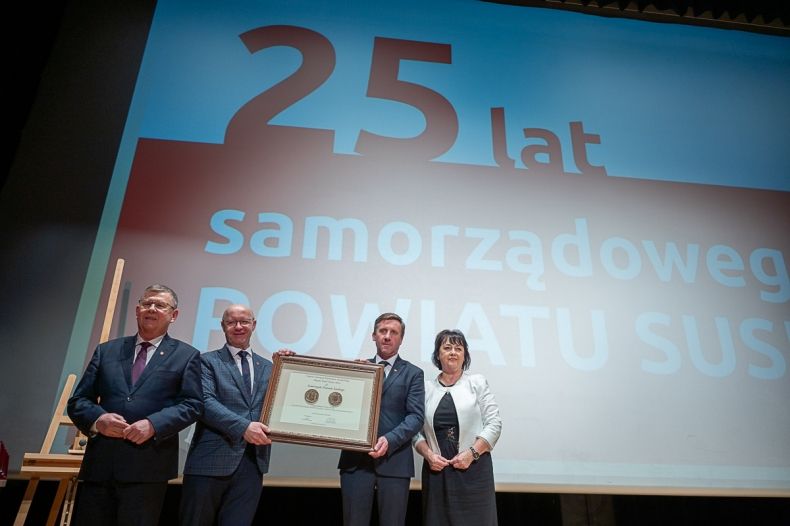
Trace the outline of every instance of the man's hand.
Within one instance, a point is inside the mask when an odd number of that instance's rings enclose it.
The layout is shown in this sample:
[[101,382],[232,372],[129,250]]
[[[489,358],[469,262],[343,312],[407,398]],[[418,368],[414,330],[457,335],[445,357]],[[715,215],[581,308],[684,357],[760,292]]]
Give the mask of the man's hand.
[[285,348],[276,351],[274,354],[281,357],[293,356],[297,354],[292,350]]
[[123,438],[139,445],[145,442],[154,436],[155,431],[151,422],[147,419],[142,419],[128,426],[123,433]]
[[243,437],[246,442],[256,445],[267,445],[271,444],[271,441],[266,434],[270,431],[268,427],[260,422],[250,422],[247,429],[244,433]]
[[386,438],[382,436],[378,438],[377,442],[374,447],[372,451],[369,452],[369,456],[373,458],[379,458],[383,456],[387,453],[388,447],[388,442]]
[[128,426],[127,422],[125,420],[121,415],[114,413],[104,413],[95,421],[96,429],[102,435],[115,438],[124,438],[124,433]]

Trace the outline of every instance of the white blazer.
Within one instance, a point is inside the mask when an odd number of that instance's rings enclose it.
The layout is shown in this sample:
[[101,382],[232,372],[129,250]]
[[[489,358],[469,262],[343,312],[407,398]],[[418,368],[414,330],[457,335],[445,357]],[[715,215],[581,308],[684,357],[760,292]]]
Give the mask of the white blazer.
[[473,445],[477,437],[484,439],[492,450],[500,435],[502,425],[498,406],[486,380],[484,376],[479,374],[469,374],[465,372],[453,386],[446,387],[439,383],[438,376],[434,379],[425,381],[426,398],[425,403],[425,419],[423,429],[413,439],[413,446],[423,440],[427,440],[429,447],[436,453],[440,452],[433,425],[434,415],[439,403],[446,392],[450,392],[457,411],[459,426],[459,453]]

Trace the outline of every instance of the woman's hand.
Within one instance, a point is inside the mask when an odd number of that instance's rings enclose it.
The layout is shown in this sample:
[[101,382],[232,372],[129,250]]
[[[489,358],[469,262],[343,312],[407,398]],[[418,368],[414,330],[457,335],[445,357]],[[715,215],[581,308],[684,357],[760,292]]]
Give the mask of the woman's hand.
[[448,463],[458,470],[466,470],[470,466],[474,459],[472,454],[469,449],[464,449],[464,450],[451,459]]
[[430,470],[435,472],[439,472],[450,464],[450,462],[439,454],[435,453],[431,453],[426,459],[428,462]]

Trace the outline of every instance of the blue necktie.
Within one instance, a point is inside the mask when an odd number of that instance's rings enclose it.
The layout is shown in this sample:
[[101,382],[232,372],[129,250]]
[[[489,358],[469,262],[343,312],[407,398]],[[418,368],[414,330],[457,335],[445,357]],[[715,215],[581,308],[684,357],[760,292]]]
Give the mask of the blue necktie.
[[247,358],[248,353],[245,351],[241,351],[237,354],[241,357],[242,377],[244,386],[247,388],[248,393],[252,394],[252,388],[250,370]]

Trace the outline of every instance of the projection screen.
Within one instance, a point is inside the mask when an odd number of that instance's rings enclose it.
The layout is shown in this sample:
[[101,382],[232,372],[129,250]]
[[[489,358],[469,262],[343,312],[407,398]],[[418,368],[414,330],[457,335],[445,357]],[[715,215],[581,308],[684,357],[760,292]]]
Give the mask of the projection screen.
[[[116,259],[127,260],[114,335],[134,333],[134,303],[145,284],[163,282],[180,293],[180,313],[171,333],[206,352],[224,344],[218,318],[231,301],[251,305],[259,321],[252,347],[264,357],[283,347],[308,356],[353,359],[373,356],[372,321],[382,311],[396,311],[407,320],[402,356],[432,375],[433,336],[442,328],[460,328],[469,337],[473,372],[485,374],[500,405],[504,432],[492,456],[499,490],[605,491],[790,495],[790,379],[790,283],[786,258],[790,249],[790,40],[781,37],[599,17],[473,1],[321,2],[294,1],[201,2],[161,0],[157,4],[63,372],[79,374],[96,344]],[[337,484],[337,450],[275,444],[268,484]]]

